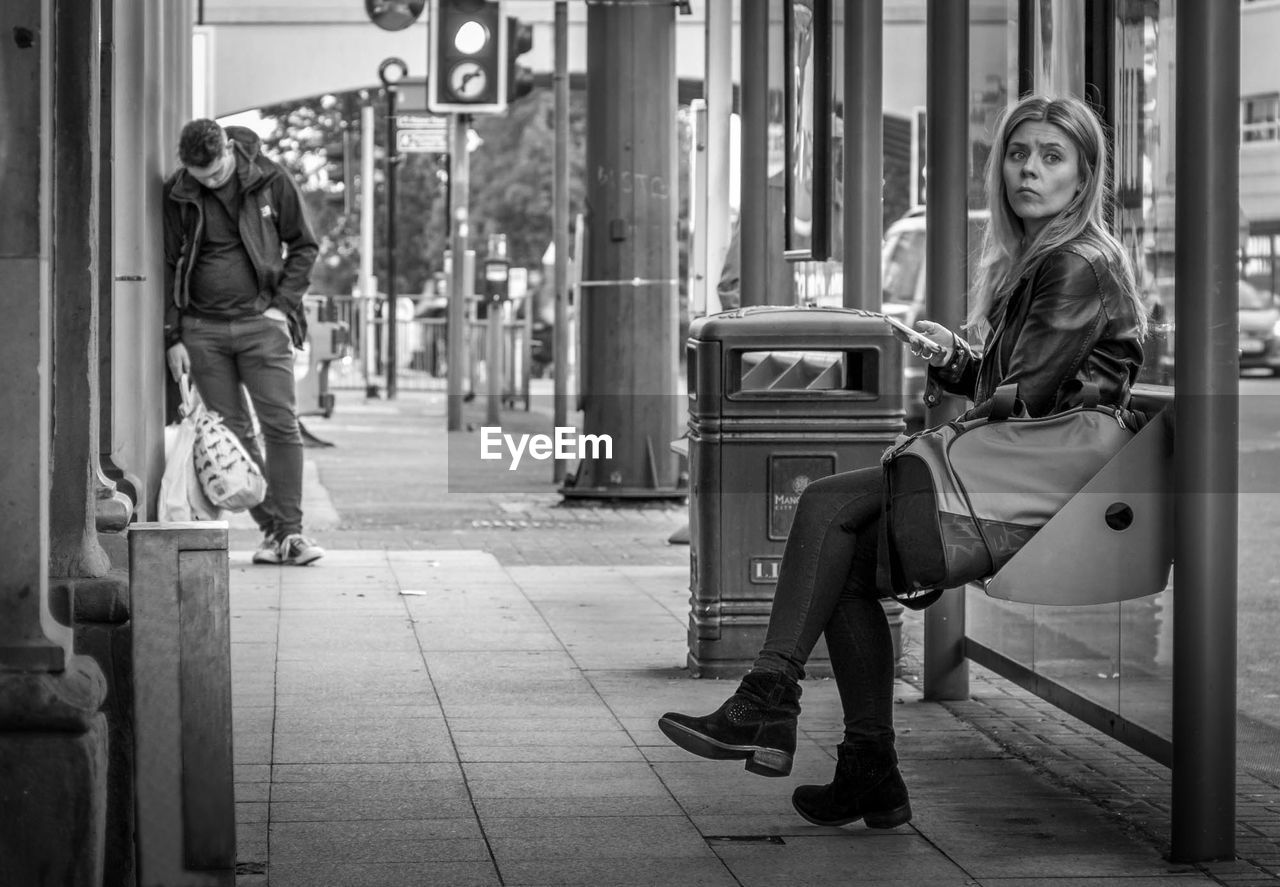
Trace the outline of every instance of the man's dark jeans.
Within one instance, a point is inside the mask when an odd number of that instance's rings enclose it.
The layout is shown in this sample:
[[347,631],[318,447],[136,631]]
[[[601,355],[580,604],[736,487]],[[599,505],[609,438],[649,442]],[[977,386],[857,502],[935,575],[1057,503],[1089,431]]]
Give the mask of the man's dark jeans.
[[[187,315],[182,319],[182,340],[190,356],[192,378],[208,410],[218,413],[263,470],[268,485],[265,501],[249,511],[264,533],[278,539],[302,530],[301,492],[304,456],[296,409],[296,392],[290,335],[286,324],[261,316],[235,320],[215,320]],[[256,438],[241,388],[242,384],[251,399],[265,445],[265,452]]]
[[846,738],[861,742],[892,743],[893,669],[892,639],[876,587],[877,549],[882,490],[882,469],[877,466],[830,476],[811,483],[803,492],[786,542],[766,638],[753,670],[785,673],[798,680],[804,674],[803,667],[819,637],[824,633],[844,711]]

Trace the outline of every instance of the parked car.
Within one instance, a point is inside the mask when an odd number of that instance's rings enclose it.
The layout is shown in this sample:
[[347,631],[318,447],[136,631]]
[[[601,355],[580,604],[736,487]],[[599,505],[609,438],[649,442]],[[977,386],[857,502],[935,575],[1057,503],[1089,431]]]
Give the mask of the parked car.
[[1280,372],[1280,305],[1275,294],[1242,280],[1239,284],[1239,301],[1238,305],[1240,364],[1241,369],[1254,368],[1269,369],[1273,376]]
[[[1276,294],[1241,279],[1238,284],[1239,369],[1267,369],[1274,375],[1280,374],[1280,299]],[[1161,278],[1155,286],[1150,300],[1150,330],[1146,345],[1147,361],[1141,381],[1157,381],[1172,385],[1174,366],[1174,282],[1172,278]],[[1149,376],[1148,369],[1154,370]]]

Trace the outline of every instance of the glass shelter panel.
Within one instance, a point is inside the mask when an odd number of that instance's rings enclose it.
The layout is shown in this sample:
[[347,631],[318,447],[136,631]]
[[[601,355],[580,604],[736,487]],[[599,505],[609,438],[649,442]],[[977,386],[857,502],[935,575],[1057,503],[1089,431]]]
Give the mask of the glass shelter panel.
[[[1083,606],[1033,606],[988,598],[977,584],[967,590],[966,636],[997,656],[1002,672],[1054,700],[1071,700],[1068,708],[1108,732],[1150,754],[1149,737],[1167,741],[1172,731],[1172,587],[1155,595],[1115,604]],[[1132,257],[1140,288],[1153,315],[1153,334],[1147,343],[1143,381],[1171,382],[1174,235],[1174,0],[1116,0],[1113,28],[1087,28],[1087,34],[1110,33],[1113,39],[1110,83],[1096,85],[1113,128],[1116,201],[1112,228]],[[1043,79],[1075,68],[1059,65],[1052,55],[1085,39],[1086,22],[1072,14],[1074,3],[1042,0],[1034,3],[1011,3],[1011,7],[1034,10],[1038,20],[1032,69]],[[977,102],[982,93],[975,89],[971,113],[976,121],[989,112]],[[1060,32],[1067,27],[1081,29],[1079,36]],[[988,99],[1004,98],[992,87]]]
[[1173,599],[1171,586],[1159,594],[1120,603],[1120,673],[1122,677],[1118,687],[1120,695],[1118,711],[1126,720],[1164,737],[1172,736]]

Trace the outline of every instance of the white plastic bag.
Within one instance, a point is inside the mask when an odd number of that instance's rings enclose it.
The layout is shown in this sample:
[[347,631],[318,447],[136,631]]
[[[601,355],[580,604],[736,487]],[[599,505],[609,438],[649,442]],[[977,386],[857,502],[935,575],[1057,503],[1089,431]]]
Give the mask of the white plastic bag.
[[194,418],[187,416],[178,423],[165,427],[165,469],[160,486],[157,519],[162,522],[205,520],[219,520],[222,516],[221,511],[208,500],[197,478],[194,460],[194,447],[196,432]]
[[232,511],[243,511],[262,503],[266,493],[266,481],[259,469],[234,433],[227,428],[218,414],[206,409],[191,389],[189,382],[185,376],[180,381],[184,413],[194,426],[193,456],[194,470],[200,487],[214,506]]

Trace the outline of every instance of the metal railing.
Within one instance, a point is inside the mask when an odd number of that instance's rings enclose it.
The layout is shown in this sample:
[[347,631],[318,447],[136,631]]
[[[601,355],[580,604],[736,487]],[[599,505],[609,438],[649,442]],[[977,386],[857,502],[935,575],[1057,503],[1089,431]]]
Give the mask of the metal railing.
[[[330,367],[329,384],[330,389],[381,391],[386,390],[389,344],[385,299],[356,296],[332,296],[334,320],[348,324],[351,345],[349,357]],[[447,322],[441,305],[418,307],[409,299],[401,299],[396,318],[397,389],[401,391],[445,391],[448,372]],[[517,316],[512,303],[502,304],[503,378],[501,392],[504,405],[511,407],[518,401],[528,410],[534,344],[531,318]],[[489,393],[488,318],[477,318],[473,300],[466,324],[465,348],[467,375],[463,390],[477,396]]]

